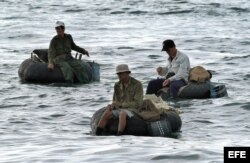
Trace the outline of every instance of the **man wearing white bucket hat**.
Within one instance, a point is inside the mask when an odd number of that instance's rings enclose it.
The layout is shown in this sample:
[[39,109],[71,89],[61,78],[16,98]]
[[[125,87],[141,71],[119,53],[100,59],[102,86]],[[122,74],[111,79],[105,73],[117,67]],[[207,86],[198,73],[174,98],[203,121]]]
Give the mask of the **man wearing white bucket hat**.
[[52,70],[54,69],[54,65],[58,65],[62,71],[63,74],[66,81],[67,82],[73,82],[74,78],[74,74],[75,75],[79,82],[84,83],[88,80],[80,61],[75,59],[71,56],[71,50],[74,50],[78,52],[86,55],[89,56],[89,52],[84,49],[80,47],[75,44],[71,35],[69,34],[64,33],[65,29],[65,25],[62,21],[57,21],[55,27],[57,34],[58,35],[54,36],[50,43],[48,54],[48,59],[49,63],[48,64],[48,68]]
[[114,89],[113,100],[112,104],[108,105],[100,120],[96,131],[96,135],[101,135],[108,121],[112,116],[120,118],[119,119],[119,123],[117,135],[122,135],[126,126],[126,118],[128,117],[130,118],[134,116],[133,110],[134,111],[136,111],[142,105],[143,101],[143,88],[141,82],[135,79],[129,75],[131,72],[129,69],[128,65],[124,64],[123,64],[116,66],[116,74],[118,75],[119,81],[120,82],[115,83]]

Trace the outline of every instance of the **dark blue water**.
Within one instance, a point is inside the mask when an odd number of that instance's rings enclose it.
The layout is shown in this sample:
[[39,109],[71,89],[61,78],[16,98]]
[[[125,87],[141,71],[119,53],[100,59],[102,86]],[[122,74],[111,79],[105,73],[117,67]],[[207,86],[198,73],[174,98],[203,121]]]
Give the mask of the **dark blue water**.
[[[250,73],[249,66],[250,56],[249,52],[250,38],[250,2],[246,0],[230,0],[226,1],[212,0],[203,1],[199,0],[159,0],[155,1],[145,0],[104,1],[78,0],[73,2],[57,1],[41,1],[1,0],[0,5],[0,52],[1,56],[0,67],[0,162],[127,162],[223,162],[223,146],[249,146],[250,126],[249,112],[250,108]],[[115,137],[96,137],[90,135],[90,118],[95,111],[109,103],[112,98],[114,83],[117,79],[115,73],[115,65],[126,62],[132,70],[133,76],[142,81],[145,90],[149,80],[157,77],[155,68],[166,63],[167,55],[161,52],[162,41],[169,38],[175,40],[177,48],[189,56],[192,66],[201,65],[214,72],[213,81],[227,84],[229,97],[217,99],[193,100],[187,100],[176,102],[170,105],[178,106],[184,112],[181,116],[183,121],[182,132],[178,139],[164,138],[127,136]],[[47,48],[51,39],[55,34],[54,25],[57,20],[63,20],[66,25],[66,32],[72,34],[76,43],[90,51],[91,59],[101,64],[101,81],[85,85],[68,85],[52,84],[48,85],[22,84],[19,80],[17,73],[20,63],[30,56],[31,51],[36,48]]]

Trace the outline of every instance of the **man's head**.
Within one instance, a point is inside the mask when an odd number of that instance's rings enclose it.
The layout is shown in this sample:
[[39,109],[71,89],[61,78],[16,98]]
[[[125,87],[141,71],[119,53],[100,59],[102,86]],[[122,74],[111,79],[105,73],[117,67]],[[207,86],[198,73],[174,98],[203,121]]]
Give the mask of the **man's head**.
[[172,58],[174,58],[176,55],[176,48],[175,44],[173,40],[167,40],[163,41],[163,46],[162,51],[166,51],[167,54]]
[[58,35],[63,35],[65,30],[65,24],[61,21],[57,21],[55,27],[55,29]]
[[129,78],[129,74],[132,72],[129,70],[129,68],[127,64],[121,64],[117,66],[116,69],[116,74],[117,74],[120,81],[123,82],[127,82]]

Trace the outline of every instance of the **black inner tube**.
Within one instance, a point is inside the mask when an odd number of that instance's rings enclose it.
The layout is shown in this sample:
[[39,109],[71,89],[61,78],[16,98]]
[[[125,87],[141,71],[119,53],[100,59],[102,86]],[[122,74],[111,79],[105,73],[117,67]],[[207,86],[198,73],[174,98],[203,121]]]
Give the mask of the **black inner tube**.
[[[147,136],[165,136],[170,137],[175,133],[180,131],[182,123],[180,118],[178,114],[173,111],[169,111],[162,115],[160,120],[159,121],[150,123],[143,120],[138,116],[136,114],[131,118],[127,118],[127,122],[126,127],[124,133],[126,135]],[[108,124],[104,130],[103,135],[115,135],[117,134],[119,119],[117,118],[111,118],[108,123]],[[100,108],[102,109],[97,110],[92,117],[90,125],[91,125],[92,133],[94,135],[99,121],[102,115],[105,110],[105,108]],[[161,129],[162,130],[164,130],[164,134],[162,135]]]

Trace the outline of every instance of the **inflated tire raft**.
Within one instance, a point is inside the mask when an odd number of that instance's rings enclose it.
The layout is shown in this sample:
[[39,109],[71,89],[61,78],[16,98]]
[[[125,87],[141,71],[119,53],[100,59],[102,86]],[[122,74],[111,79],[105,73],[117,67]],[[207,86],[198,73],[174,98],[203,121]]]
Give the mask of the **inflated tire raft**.
[[189,83],[188,85],[181,87],[178,93],[178,95],[180,98],[193,99],[198,99],[209,98],[210,96],[210,84],[208,83]]
[[[143,120],[138,116],[136,114],[132,117],[131,118],[127,118],[127,122],[126,127],[124,133],[125,135],[146,136],[156,136],[171,137],[175,135],[179,132],[181,128],[182,122],[178,114],[174,111],[168,111],[162,115],[160,120],[159,121],[151,122],[147,122]],[[111,118],[108,123],[108,124],[104,130],[102,135],[115,135],[117,134],[119,119],[117,118]],[[91,123],[90,123],[93,135],[95,133],[98,123],[102,115],[105,110],[105,108],[101,108],[95,112],[91,119]]]
[[[213,98],[217,98],[224,97],[228,96],[227,91],[225,84],[221,83],[206,82],[202,83],[189,82],[186,86],[181,87],[179,91],[178,92],[178,97],[184,99],[198,99]],[[169,96],[167,91],[161,91],[160,96],[161,96],[163,100],[168,100]]]
[[[180,88],[177,95],[179,98],[186,99],[195,99],[216,98],[228,96],[227,91],[225,84],[221,83],[210,82],[213,76],[213,75],[211,70],[206,70],[204,67],[200,66],[195,66],[189,70],[188,79],[188,84]],[[160,95],[163,100],[167,100],[170,99],[169,95],[168,88],[164,88],[158,91],[157,94],[159,97]],[[172,76],[176,74],[172,73],[168,73],[168,74],[166,78],[168,78],[168,76]]]
[[[34,50],[32,54],[31,53],[31,58],[24,60],[21,64],[18,71],[18,74],[22,81],[30,82],[43,83],[48,83],[65,82],[62,72],[59,67],[55,66],[54,70],[53,71],[48,69],[48,63],[47,65],[48,59],[48,49],[37,49],[39,50]],[[88,83],[92,81],[99,81],[100,79],[100,67],[97,63],[89,61],[85,61],[81,60],[81,63],[87,76],[89,80]],[[74,81],[76,83],[79,81],[75,78]],[[79,60],[81,59],[81,55],[79,55]]]

